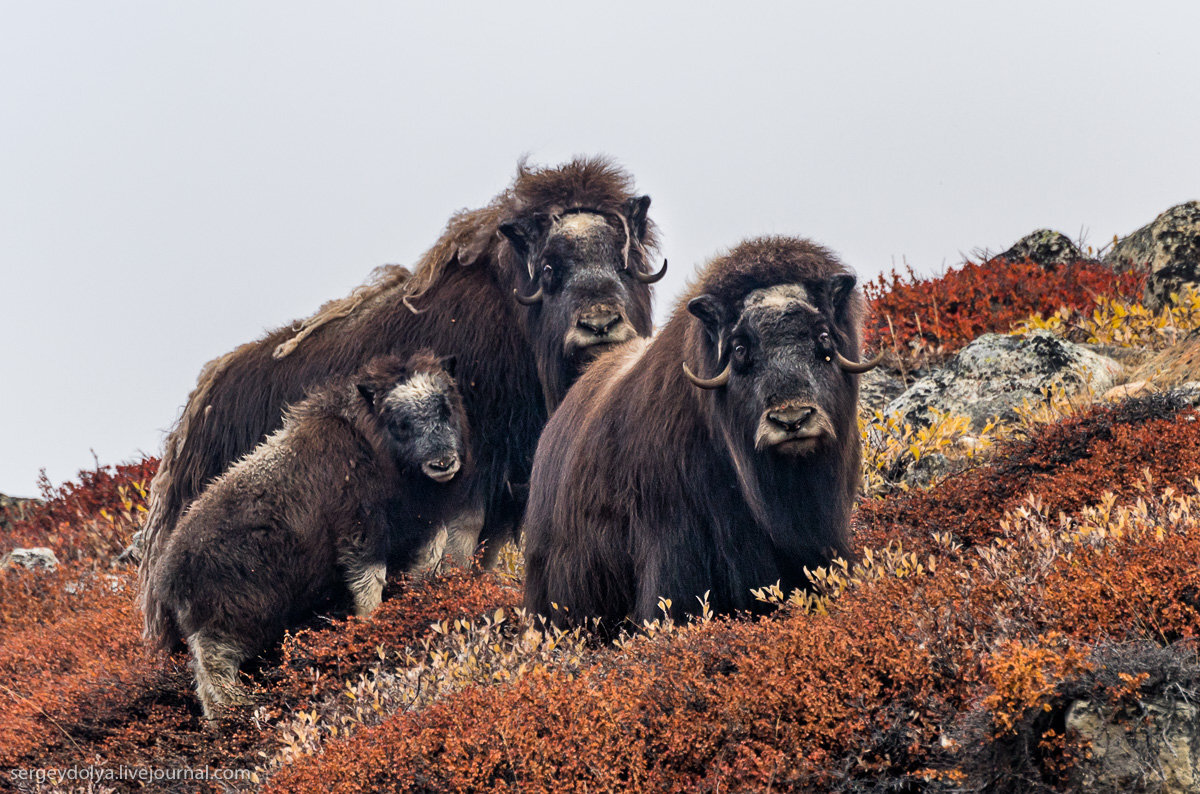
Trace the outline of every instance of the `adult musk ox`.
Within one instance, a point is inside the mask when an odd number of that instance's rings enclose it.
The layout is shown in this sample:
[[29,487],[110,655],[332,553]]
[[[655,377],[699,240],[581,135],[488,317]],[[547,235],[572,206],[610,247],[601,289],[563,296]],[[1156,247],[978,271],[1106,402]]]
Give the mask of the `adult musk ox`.
[[878,363],[858,363],[861,302],[852,273],[828,250],[802,239],[769,237],[747,241],[710,263],[653,341],[637,340],[604,355],[579,379],[546,427],[537,449],[526,515],[526,607],[563,624],[598,617],[611,629],[627,617],[638,623],[657,614],[660,596],[671,600],[674,614],[695,611],[707,590],[712,608],[723,613],[756,606],[750,589],[780,581],[786,589],[807,584],[803,571],[848,553],[847,524],[860,476],[860,443],[856,422],[858,375]]
[[473,554],[481,528],[486,539],[507,532],[522,506],[514,496],[527,483],[535,445],[548,413],[560,400],[586,360],[607,346],[651,333],[651,284],[662,274],[651,269],[650,253],[657,243],[647,212],[650,197],[635,194],[631,176],[603,158],[591,158],[541,170],[520,165],[514,183],[484,208],[458,213],[413,271],[392,266],[344,299],[329,303],[303,323],[278,329],[206,365],[165,447],[144,529],[140,578],[144,584],[182,512],[211,479],[281,425],[284,405],[299,400],[309,387],[331,377],[348,375],[376,354],[410,352],[422,347],[457,356],[459,381],[472,430],[476,471],[468,479],[451,546],[461,560]]
[[363,617],[379,605],[387,569],[409,571],[439,529],[439,520],[455,500],[454,477],[468,462],[465,412],[452,377],[431,352],[423,350],[406,361],[394,356],[379,357],[353,378],[319,386],[305,400],[287,409],[284,426],[215,480],[189,508],[165,543],[144,593],[148,636],[161,650],[184,638],[192,654],[198,694],[206,717],[212,720],[221,706],[246,699],[237,684],[237,669],[326,599],[349,590],[357,614]]

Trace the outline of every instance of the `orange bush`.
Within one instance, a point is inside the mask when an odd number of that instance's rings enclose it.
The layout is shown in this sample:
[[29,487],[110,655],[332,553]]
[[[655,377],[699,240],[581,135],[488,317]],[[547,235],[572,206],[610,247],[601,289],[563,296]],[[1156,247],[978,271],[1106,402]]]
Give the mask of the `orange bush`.
[[[897,517],[925,518],[917,509],[862,511],[860,534],[882,540],[920,541],[922,567],[862,570],[824,616],[792,610],[761,622],[718,620],[599,651],[590,665],[576,674],[544,672],[510,686],[467,689],[420,713],[396,715],[381,725],[326,744],[323,754],[295,761],[270,781],[275,791],[474,790],[509,787],[525,790],[687,790],[735,787],[842,791],[935,785],[988,785],[993,790],[1058,790],[1068,785],[1071,762],[1083,752],[1062,729],[1070,697],[1117,698],[1091,659],[1097,643],[1147,643],[1170,648],[1200,638],[1194,559],[1200,559],[1200,519],[1170,505],[1145,509],[1141,531],[1100,537],[1056,525],[1055,489],[1074,483],[1079,487],[1059,497],[1067,510],[1150,497],[1133,480],[1124,495],[1104,502],[1102,474],[1119,458],[1170,439],[1181,445],[1154,469],[1165,480],[1196,476],[1196,414],[1163,397],[1087,412],[1025,442],[1009,445],[1011,459],[975,476],[1012,478],[1014,508],[1021,505],[1020,478],[1043,497],[1040,511],[1019,510],[1006,520],[976,516],[963,534],[986,554],[968,553],[946,533],[959,527],[931,527],[939,536],[898,522]],[[949,481],[927,493],[926,511],[970,477]],[[1131,667],[1124,697],[1142,682]],[[1146,527],[1162,526],[1161,538]]]
[[1009,262],[997,259],[982,263],[966,263],[935,278],[920,278],[909,268],[907,275],[893,271],[863,285],[871,309],[863,332],[868,349],[895,347],[903,354],[919,349],[929,349],[939,353],[951,353],[985,332],[1008,332],[1012,326],[1036,312],[1049,314],[1061,307],[1090,311],[1096,296],[1129,298],[1141,296],[1144,276],[1132,273],[1118,274],[1097,263],[1082,261],[1049,269],[1031,262]]
[[61,561],[85,559],[106,562],[127,546],[146,508],[149,485],[158,465],[157,458],[147,458],[136,463],[106,466],[79,472],[79,482],[67,482],[56,488],[50,484],[43,471],[38,481],[44,502],[31,508],[23,519],[0,531],[0,549],[27,546],[45,546],[51,548]]
[[[1200,501],[1177,496],[1194,493],[1200,470],[1200,422],[1195,411],[1167,394],[1089,409],[1001,447],[995,460],[922,492],[865,501],[854,518],[856,546],[873,549],[809,610],[791,606],[765,619],[717,619],[687,627],[664,627],[616,646],[595,647],[577,665],[533,666],[525,675],[443,691],[429,708],[393,713],[377,725],[343,725],[320,742],[320,753],[285,762],[268,783],[277,791],[517,790],[942,790],[1047,791],[1071,789],[1071,765],[1087,752],[1065,728],[1065,709],[1079,697],[1126,709],[1171,687],[1200,687],[1200,592],[1194,569],[1200,554]],[[263,707],[209,731],[201,724],[184,655],[152,660],[141,647],[131,568],[97,569],[95,557],[69,560],[53,575],[9,569],[0,578],[0,767],[72,765],[99,757],[105,764],[254,767],[280,752],[283,725],[300,712],[319,713],[380,662],[379,645],[392,666],[403,666],[403,651],[429,639],[431,624],[472,618],[520,603],[519,589],[502,575],[455,572],[428,581],[390,584],[383,606],[369,619],[317,616],[274,649],[247,676]],[[96,548],[80,539],[121,490],[114,487],[48,508],[74,511],[38,525],[56,533],[64,549]]]

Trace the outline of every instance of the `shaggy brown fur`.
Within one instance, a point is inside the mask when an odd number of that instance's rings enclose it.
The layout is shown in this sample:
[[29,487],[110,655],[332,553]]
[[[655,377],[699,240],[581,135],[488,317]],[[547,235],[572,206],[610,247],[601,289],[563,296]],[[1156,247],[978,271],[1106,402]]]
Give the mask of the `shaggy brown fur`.
[[269,645],[326,599],[348,591],[358,614],[366,616],[380,601],[386,571],[408,571],[438,530],[439,522],[458,496],[453,477],[466,462],[467,444],[464,409],[454,382],[432,353],[426,350],[406,361],[392,356],[377,358],[354,378],[322,386],[287,411],[284,426],[216,480],[189,508],[163,549],[144,594],[148,638],[160,649],[169,649],[183,637],[192,651],[198,691],[207,718],[212,718],[221,705],[243,700],[235,682],[239,665]]
[[[158,472],[152,484],[149,513],[143,534],[140,579],[144,584],[182,512],[213,478],[281,425],[284,406],[301,398],[306,389],[329,378],[347,375],[373,356],[431,347],[443,354],[456,354],[466,410],[472,427],[476,470],[466,483],[454,546],[460,558],[472,555],[480,531],[493,550],[511,529],[524,504],[512,497],[527,482],[536,440],[551,408],[560,400],[589,351],[567,347],[564,340],[596,305],[612,306],[623,318],[619,333],[593,339],[595,347],[651,331],[650,290],[633,275],[649,272],[648,252],[655,247],[654,229],[644,215],[649,199],[634,194],[631,177],[604,158],[577,159],[557,168],[536,169],[521,165],[514,184],[485,208],[459,213],[412,273],[400,267],[386,268],[349,297],[327,304],[306,322],[277,330],[206,365],[176,427],[167,439]],[[597,263],[579,255],[555,261],[555,272],[572,276],[535,307],[519,306],[513,292],[529,295],[545,264],[539,257],[561,254],[562,243],[567,251],[602,258]],[[557,232],[564,214],[575,211],[590,213],[602,221],[583,242]],[[527,250],[516,251],[512,238],[519,238]]]
[[[654,341],[637,340],[604,355],[581,377],[546,427],[537,450],[526,517],[526,607],[564,625],[599,616],[610,631],[628,617],[638,624],[656,616],[660,597],[669,598],[675,615],[697,611],[706,591],[713,610],[724,612],[756,608],[750,589],[779,582],[787,589],[807,584],[803,571],[848,553],[848,519],[859,480],[860,450],[856,423],[857,377],[838,364],[837,353],[852,361],[858,357],[861,302],[851,274],[828,250],[805,240],[772,237],[747,241],[709,264]],[[724,387],[697,388],[683,372],[682,363],[704,376],[729,370]]]

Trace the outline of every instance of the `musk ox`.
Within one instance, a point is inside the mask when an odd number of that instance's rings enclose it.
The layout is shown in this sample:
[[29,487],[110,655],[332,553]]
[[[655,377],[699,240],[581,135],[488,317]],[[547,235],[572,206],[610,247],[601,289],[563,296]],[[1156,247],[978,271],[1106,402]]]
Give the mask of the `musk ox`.
[[165,544],[144,594],[148,635],[158,648],[168,650],[182,637],[191,651],[198,693],[206,717],[212,719],[223,705],[246,701],[237,683],[237,669],[328,599],[349,593],[356,613],[365,617],[380,603],[386,572],[410,570],[439,528],[438,522],[456,497],[452,481],[469,460],[465,411],[453,378],[430,351],[422,351],[406,361],[394,355],[376,358],[354,377],[318,386],[307,398],[287,410],[283,427],[221,475],[192,503]]
[[695,611],[704,592],[716,612],[756,608],[750,589],[779,582],[787,589],[807,584],[803,571],[848,553],[847,525],[860,474],[860,444],[856,421],[857,376],[879,362],[858,363],[861,302],[852,273],[829,251],[804,239],[769,237],[747,241],[709,264],[653,341],[637,340],[606,353],[583,374],[548,423],[536,452],[525,522],[527,608],[565,624],[598,617],[611,629],[628,617],[637,623],[656,616],[660,596],[671,600],[674,615]]
[[282,424],[284,405],[299,400],[307,388],[328,378],[348,375],[373,356],[388,353],[404,354],[425,346],[457,357],[459,380],[472,433],[476,471],[466,479],[461,511],[454,518],[450,550],[462,561],[474,554],[477,540],[504,537],[521,512],[535,445],[547,417],[587,360],[604,347],[652,332],[650,284],[663,275],[650,267],[657,236],[647,214],[650,198],[633,192],[632,177],[604,158],[589,158],[542,170],[520,165],[514,183],[485,207],[453,216],[444,233],[413,270],[391,266],[344,299],[331,302],[306,321],[274,331],[207,364],[164,448],[160,467],[152,483],[149,513],[141,537],[141,583],[149,578],[159,552],[185,508],[211,480]]

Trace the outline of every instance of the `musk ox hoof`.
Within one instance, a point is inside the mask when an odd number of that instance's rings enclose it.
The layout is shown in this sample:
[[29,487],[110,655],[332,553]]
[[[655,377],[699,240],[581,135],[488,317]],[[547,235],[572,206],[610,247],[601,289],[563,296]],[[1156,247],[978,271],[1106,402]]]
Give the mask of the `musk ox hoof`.
[[352,592],[356,617],[363,618],[368,616],[381,604],[383,591],[386,580],[386,565],[379,564],[368,566],[355,577],[347,584]]
[[228,715],[229,708],[253,704],[253,698],[238,681],[238,670],[240,665],[249,655],[240,647],[233,643],[209,636],[202,632],[197,632],[186,639],[192,658],[192,665],[196,680],[197,695],[201,703],[204,719],[211,724]]
[[428,544],[416,554],[412,564],[406,572],[409,576],[418,579],[422,579],[435,574],[441,570],[449,535],[447,528],[442,525]]

